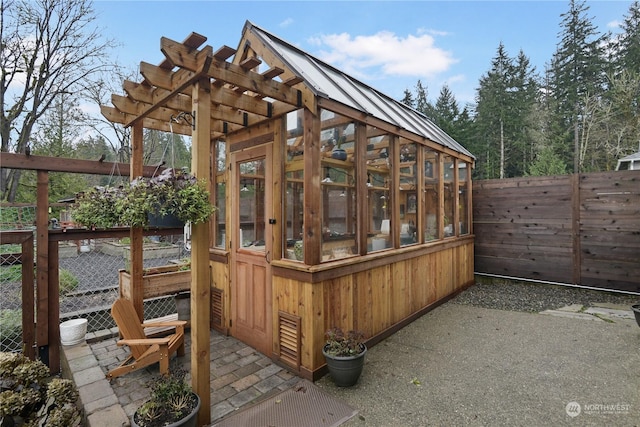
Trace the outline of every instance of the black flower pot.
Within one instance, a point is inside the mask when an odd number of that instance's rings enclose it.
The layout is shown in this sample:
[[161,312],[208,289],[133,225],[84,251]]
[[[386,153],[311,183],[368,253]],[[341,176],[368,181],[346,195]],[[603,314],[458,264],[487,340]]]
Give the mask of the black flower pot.
[[149,226],[153,227],[166,228],[177,228],[184,227],[185,223],[176,216],[172,214],[163,216],[152,214],[148,215],[149,222]]
[[330,156],[334,159],[340,160],[344,160],[343,161],[347,159],[347,154],[345,150],[343,149],[337,149],[337,148],[332,151],[332,156]]
[[356,384],[362,372],[364,364],[364,359],[367,349],[364,344],[360,344],[362,352],[353,356],[334,356],[326,353],[327,346],[323,347],[323,353],[325,357],[330,374],[336,386],[343,387],[349,387]]
[[632,306],[632,310],[634,314],[636,322],[637,322],[638,326],[640,326],[640,304],[636,304]]
[[[201,403],[200,397],[195,393],[192,394],[197,401],[197,405],[186,417],[174,422],[167,424],[157,424],[167,427],[197,427],[197,417],[198,413]],[[137,420],[137,413],[133,413],[135,414],[131,417],[131,423],[132,427],[138,427],[145,426],[148,425],[143,423],[139,424]]]

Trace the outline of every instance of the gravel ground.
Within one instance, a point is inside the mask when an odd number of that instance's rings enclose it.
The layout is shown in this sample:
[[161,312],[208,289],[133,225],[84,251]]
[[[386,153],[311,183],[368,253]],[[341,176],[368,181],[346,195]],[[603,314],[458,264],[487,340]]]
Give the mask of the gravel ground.
[[640,295],[634,295],[585,289],[573,287],[525,282],[505,281],[507,280],[481,278],[472,286],[451,300],[452,303],[462,304],[494,309],[529,312],[538,312],[550,309],[557,309],[572,304],[581,304],[585,306],[592,306],[597,303],[617,304],[627,306],[640,303]]

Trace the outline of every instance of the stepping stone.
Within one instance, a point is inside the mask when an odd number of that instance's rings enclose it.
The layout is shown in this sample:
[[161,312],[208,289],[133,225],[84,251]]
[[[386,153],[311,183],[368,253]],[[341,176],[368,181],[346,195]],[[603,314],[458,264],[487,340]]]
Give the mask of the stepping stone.
[[554,316],[558,317],[571,318],[577,319],[598,321],[602,322],[603,320],[595,316],[590,314],[561,310],[547,310],[540,312],[540,314]]
[[599,315],[608,319],[613,320],[627,319],[631,320],[635,319],[633,314],[631,310],[622,310],[614,309],[599,307],[591,307],[584,311],[585,313]]
[[571,312],[578,313],[582,311],[584,307],[582,304],[573,304],[557,309],[559,311],[566,311]]

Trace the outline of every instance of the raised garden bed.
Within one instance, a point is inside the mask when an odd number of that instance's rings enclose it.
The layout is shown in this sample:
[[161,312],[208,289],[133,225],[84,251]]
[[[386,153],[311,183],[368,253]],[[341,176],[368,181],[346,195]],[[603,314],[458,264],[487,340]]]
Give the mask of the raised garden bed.
[[[143,259],[148,260],[148,259],[169,258],[178,258],[180,255],[180,247],[174,244],[158,243],[145,243],[143,246]],[[113,242],[105,242],[100,249],[102,253],[113,256],[121,256],[125,259],[130,259],[130,245]]]
[[[191,286],[191,271],[188,267],[188,264],[177,264],[146,269],[143,275],[143,298],[145,299],[174,294],[181,292],[190,290]],[[119,272],[120,295],[128,299],[132,299],[131,294],[131,274],[122,268]]]

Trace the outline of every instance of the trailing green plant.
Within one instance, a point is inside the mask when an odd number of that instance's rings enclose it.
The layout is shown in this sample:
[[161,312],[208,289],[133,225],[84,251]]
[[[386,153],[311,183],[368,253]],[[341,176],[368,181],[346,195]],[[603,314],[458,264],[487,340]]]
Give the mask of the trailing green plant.
[[119,210],[123,207],[116,202],[125,197],[125,192],[123,187],[97,187],[87,192],[79,193],[76,197],[77,203],[72,212],[72,216],[75,223],[88,227],[103,228],[110,228],[116,226],[120,221],[120,214]]
[[324,349],[325,352],[330,355],[339,357],[352,356],[362,353],[364,350],[364,335],[362,331],[351,330],[345,333],[340,327],[335,327],[328,330],[326,333],[327,340]]
[[132,227],[148,227],[150,214],[162,217],[173,215],[183,222],[190,222],[195,224],[207,221],[216,209],[210,202],[210,195],[204,180],[198,180],[191,174],[184,172],[177,172],[173,169],[169,168],[164,170],[158,175],[151,178],[142,177],[134,179],[129,185],[115,188],[107,187],[98,187],[89,192],[78,194],[77,203],[72,215],[75,223],[90,228],[110,228],[117,225]]
[[72,381],[66,379],[54,378],[49,378],[49,369],[45,364],[38,360],[33,361],[18,353],[1,352],[0,357],[0,382],[1,386],[0,401],[0,420],[3,425],[13,425],[14,419],[18,417],[25,421],[25,425],[29,427],[41,426],[54,427],[73,427],[80,426],[82,422],[81,415],[75,403],[78,397],[78,393]]
[[185,381],[186,371],[178,366],[172,368],[168,374],[162,375],[151,382],[151,398],[141,406],[134,414],[134,420],[140,427],[157,427],[169,425],[186,417],[197,407],[198,398],[193,392],[191,386]]

